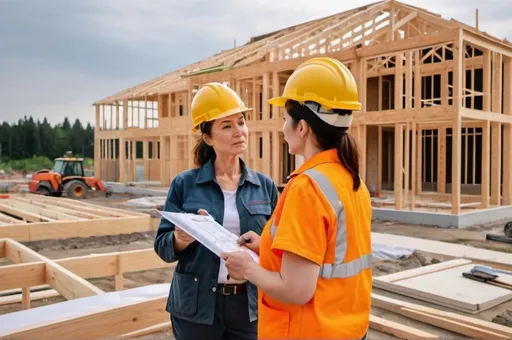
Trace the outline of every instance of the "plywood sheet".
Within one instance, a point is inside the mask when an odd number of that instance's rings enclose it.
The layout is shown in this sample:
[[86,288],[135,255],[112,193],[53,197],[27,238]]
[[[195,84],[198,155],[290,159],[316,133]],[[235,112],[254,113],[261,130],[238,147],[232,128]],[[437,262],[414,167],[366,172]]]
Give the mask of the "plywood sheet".
[[[507,289],[468,279],[463,277],[461,273],[470,271],[474,264],[464,264],[466,265],[457,266],[440,270],[433,269],[433,272],[425,272],[425,267],[421,268],[425,273],[417,275],[413,273],[410,275],[404,275],[404,279],[399,279],[391,282],[384,277],[374,278],[374,287],[390,291],[454,309],[469,313],[477,313],[495,306],[512,299],[512,291]],[[417,271],[416,269],[410,272]]]

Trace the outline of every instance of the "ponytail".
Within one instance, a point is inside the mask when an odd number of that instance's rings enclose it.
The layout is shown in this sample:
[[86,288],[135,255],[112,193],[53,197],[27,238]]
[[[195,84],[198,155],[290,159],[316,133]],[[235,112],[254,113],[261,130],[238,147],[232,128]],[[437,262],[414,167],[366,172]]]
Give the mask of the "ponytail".
[[211,132],[212,122],[206,122],[200,125],[201,131],[201,135],[197,141],[196,145],[193,150],[194,158],[194,162],[197,166],[201,167],[205,165],[210,159],[215,159],[216,154],[212,146],[209,145],[203,140],[202,135],[204,133],[211,137]]
[[361,184],[359,173],[359,154],[356,142],[352,136],[348,132],[344,131],[338,141],[336,148],[338,157],[343,165],[351,175],[353,179],[353,190],[356,191],[358,190]]

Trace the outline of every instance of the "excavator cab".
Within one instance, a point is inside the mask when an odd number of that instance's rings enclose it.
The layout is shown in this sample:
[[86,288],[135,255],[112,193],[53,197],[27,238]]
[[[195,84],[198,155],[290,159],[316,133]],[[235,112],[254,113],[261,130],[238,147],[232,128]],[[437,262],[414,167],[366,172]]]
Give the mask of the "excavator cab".
[[53,172],[61,174],[62,177],[84,177],[83,162],[81,159],[75,159],[59,158],[54,161],[54,164],[52,170]]

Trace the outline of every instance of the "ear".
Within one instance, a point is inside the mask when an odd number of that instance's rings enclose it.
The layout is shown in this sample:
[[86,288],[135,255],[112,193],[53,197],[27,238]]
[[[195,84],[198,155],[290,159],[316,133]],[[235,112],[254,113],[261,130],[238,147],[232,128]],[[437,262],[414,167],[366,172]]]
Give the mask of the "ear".
[[309,125],[303,119],[299,121],[299,123],[298,130],[301,137],[302,138],[306,137],[309,132]]
[[205,133],[203,133],[202,136],[203,141],[208,145],[210,146],[214,146],[211,143],[211,138]]

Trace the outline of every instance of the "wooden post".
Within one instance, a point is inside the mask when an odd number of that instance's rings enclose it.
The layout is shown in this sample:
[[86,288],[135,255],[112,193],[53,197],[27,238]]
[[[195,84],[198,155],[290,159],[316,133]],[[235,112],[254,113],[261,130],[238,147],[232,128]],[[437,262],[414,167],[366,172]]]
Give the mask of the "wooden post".
[[410,209],[414,211],[415,205],[415,199],[417,184],[416,185],[417,176],[416,161],[417,155],[416,140],[417,136],[416,127],[416,122],[412,122],[412,142],[411,140],[412,148],[412,156],[411,154],[412,159],[411,166],[412,166],[411,173],[411,194]]
[[405,158],[404,163],[404,194],[403,198],[404,204],[407,204],[408,197],[409,191],[409,178],[410,170],[409,172],[410,146],[410,126],[408,122],[405,127],[405,143],[404,154]]
[[403,139],[404,125],[396,123],[395,126],[395,131],[394,158],[394,185],[395,207],[396,210],[401,210],[402,206],[403,176]]
[[122,182],[126,182],[126,149],[125,140],[122,136],[119,140],[119,182],[124,183]]
[[100,126],[101,122],[100,117],[100,109],[99,105],[95,105],[95,116],[96,114],[95,123],[95,127],[94,150],[94,174],[95,176],[100,178],[101,180],[101,141],[99,137],[98,138],[98,134],[100,131]]
[[383,137],[382,126],[378,125],[378,148],[377,169],[378,173],[377,176],[378,180],[377,181],[377,192],[381,193],[382,189],[382,168],[383,160],[382,162],[383,157],[382,152],[383,154]]
[[489,198],[490,190],[489,192],[490,180],[490,126],[490,122],[485,120],[482,130],[482,163],[481,190],[482,208],[484,209],[489,208]]
[[441,193],[446,193],[446,127],[438,127],[438,166],[437,173],[438,171],[437,178],[437,191]]
[[461,187],[461,135],[462,123],[461,119],[462,99],[462,90],[464,86],[462,79],[463,79],[464,65],[464,55],[462,29],[458,29],[458,36],[454,43],[454,49],[453,92],[453,105],[455,109],[452,126],[452,200],[452,214],[460,214],[460,207],[461,199],[460,195]]
[[[502,205],[512,205],[512,124],[504,124],[503,137],[503,198]],[[504,76],[503,83],[504,81],[503,102],[503,113],[507,115],[512,115],[512,57],[504,57]]]
[[149,163],[150,165],[149,156],[149,141],[147,140],[143,140],[143,167],[144,171],[143,172],[143,176],[145,181],[149,180],[150,174],[150,169]]

